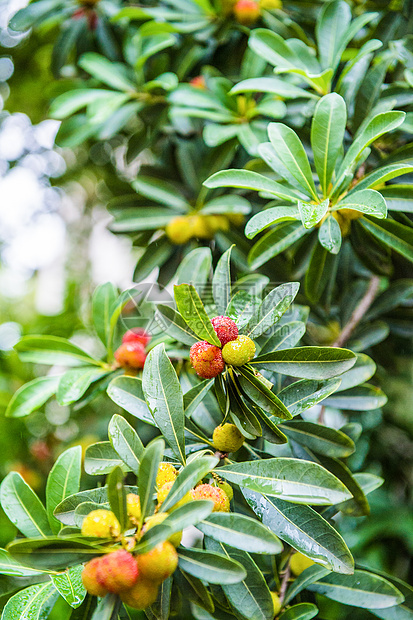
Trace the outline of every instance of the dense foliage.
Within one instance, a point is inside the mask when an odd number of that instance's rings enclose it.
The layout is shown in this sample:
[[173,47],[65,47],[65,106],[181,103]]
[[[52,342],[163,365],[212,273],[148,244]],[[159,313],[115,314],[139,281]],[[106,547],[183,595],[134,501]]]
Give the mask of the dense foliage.
[[[411,490],[412,444],[406,432],[412,419],[381,412],[387,403],[386,386],[401,353],[412,354],[413,170],[413,83],[412,2],[292,2],[276,0],[165,0],[129,5],[112,0],[36,0],[10,18],[11,31],[33,31],[14,52],[17,73],[23,74],[26,50],[43,45],[53,80],[49,113],[40,87],[34,98],[44,115],[62,121],[55,143],[80,155],[66,179],[93,173],[99,195],[107,205],[112,233],[129,236],[138,255],[132,287],[120,293],[111,282],[98,286],[86,303],[87,324],[73,301],[81,298],[76,282],[67,295],[67,309],[55,320],[28,325],[15,347],[18,357],[1,360],[10,395],[3,399],[7,424],[16,431],[21,417],[53,430],[45,406],[64,407],[78,430],[78,442],[27,442],[47,481],[34,484],[25,468],[7,473],[1,485],[0,500],[9,527],[0,556],[0,586],[4,620],[56,618],[107,620],[142,618],[293,620],[357,618],[413,619]],[[13,77],[10,100],[17,110],[30,105]],[[80,330],[89,333],[84,346],[72,337]],[[15,374],[22,385],[14,390]]]

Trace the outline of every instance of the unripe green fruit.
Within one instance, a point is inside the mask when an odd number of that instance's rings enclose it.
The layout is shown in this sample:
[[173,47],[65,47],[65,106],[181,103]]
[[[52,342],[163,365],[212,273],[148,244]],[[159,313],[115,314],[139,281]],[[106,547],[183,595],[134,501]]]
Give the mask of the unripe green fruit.
[[230,512],[230,502],[229,498],[226,494],[222,489],[218,487],[214,487],[209,484],[202,484],[193,489],[192,494],[193,499],[198,500],[212,500],[214,503],[213,512]]
[[149,552],[137,556],[137,560],[139,572],[143,579],[152,580],[156,582],[161,582],[168,578],[176,570],[178,563],[178,555],[173,545],[170,542],[166,541],[159,544]]
[[192,236],[192,227],[187,217],[183,216],[179,216],[174,218],[167,224],[166,229],[166,234],[171,241],[176,245],[180,245],[188,242]]
[[311,566],[315,564],[315,562],[301,553],[297,552],[291,558],[290,563],[290,567],[291,571],[295,576],[299,576],[304,570]]
[[170,482],[174,482],[177,476],[177,471],[174,466],[170,463],[160,463],[157,474],[156,481],[156,485],[158,489],[159,489],[167,483]]
[[96,575],[98,581],[108,592],[115,593],[119,593],[130,589],[135,583],[138,577],[138,567],[137,562],[134,556],[123,549],[116,550],[101,557],[97,566]]
[[229,483],[225,481],[223,482],[221,482],[217,483],[217,486],[224,491],[224,492],[228,497],[230,501],[233,499],[233,490]]
[[97,557],[88,562],[85,566],[81,575],[82,581],[84,586],[88,593],[95,596],[103,597],[107,594],[107,590],[99,582],[97,578],[97,571],[101,558]]
[[271,592],[270,591],[273,602],[274,608],[274,615],[276,615],[281,611],[282,605],[279,597],[277,593],[275,592]]
[[225,344],[222,350],[222,355],[225,363],[235,366],[241,366],[252,360],[255,354],[256,347],[253,341],[247,336],[243,335],[239,335],[236,339]]
[[139,577],[137,581],[133,587],[127,591],[120,593],[121,600],[126,604],[135,609],[142,610],[150,606],[156,601],[158,593],[159,585],[158,583],[144,579]]
[[234,424],[227,423],[216,427],[213,433],[213,444],[216,449],[222,452],[235,452],[240,449],[244,442],[245,438]]
[[117,538],[121,532],[121,526],[114,513],[104,509],[98,509],[89,513],[84,520],[82,525],[81,532],[83,536],[103,538]]
[[[168,516],[168,511],[163,513],[159,513],[151,516],[146,519],[142,532],[143,534],[151,528],[158,524],[163,522]],[[180,545],[182,537],[182,531],[173,534],[168,540],[174,547],[178,547]]]

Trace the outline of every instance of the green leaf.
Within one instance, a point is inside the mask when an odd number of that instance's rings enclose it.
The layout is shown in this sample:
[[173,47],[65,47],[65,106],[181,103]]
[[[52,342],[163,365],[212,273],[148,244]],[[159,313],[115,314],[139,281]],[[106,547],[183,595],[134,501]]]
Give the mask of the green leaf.
[[257,310],[253,315],[244,331],[252,339],[259,337],[272,327],[282,316],[293,302],[299,290],[299,283],[295,282],[283,284],[273,289],[264,299]]
[[83,55],[78,62],[79,66],[101,82],[113,88],[121,91],[134,92],[136,91],[136,87],[126,76],[126,66],[121,63],[116,63],[112,62],[103,56],[93,52],[89,52],[84,54]]
[[223,542],[235,548],[254,553],[265,554],[279,554],[282,550],[282,544],[278,538],[266,527],[259,522],[249,517],[240,514],[216,512],[212,514],[204,521],[198,523],[197,528],[205,535],[219,542]]
[[318,424],[300,420],[283,423],[280,426],[281,430],[290,438],[313,451],[327,456],[338,457],[347,457],[355,451],[355,446],[353,441],[341,431]]
[[11,471],[4,479],[0,488],[0,496],[2,508],[10,520],[17,528],[21,533],[28,537],[40,537],[45,538],[52,534],[46,510],[38,497],[24,480],[19,473]]
[[182,390],[175,370],[166,354],[164,344],[159,344],[151,350],[146,359],[143,371],[142,386],[148,406],[160,431],[168,442],[174,453],[183,464],[185,463],[184,413]]
[[122,416],[115,414],[110,421],[108,429],[108,434],[111,445],[126,465],[138,476],[140,462],[144,449],[144,447],[137,433],[132,427]]
[[202,401],[208,393],[214,383],[214,379],[207,379],[199,383],[192,388],[184,394],[184,411],[186,417],[191,417],[191,415]]
[[[185,599],[204,609],[208,612],[213,613],[215,608],[211,595],[201,580],[178,569],[174,574],[174,580],[180,591],[185,593]],[[153,620],[158,620],[158,616],[154,616]],[[169,618],[169,614],[165,619]]]
[[165,205],[180,212],[186,212],[189,207],[187,201],[182,198],[182,193],[171,183],[166,180],[139,174],[137,178],[131,183],[136,192],[150,199]]
[[361,225],[383,243],[409,260],[413,262],[413,233],[411,229],[395,221],[387,219],[386,221],[377,222],[366,218],[360,220]]
[[99,368],[95,366],[75,368],[64,373],[60,379],[57,390],[56,397],[60,405],[65,406],[72,404],[81,398],[92,383],[108,374],[108,370]]
[[346,31],[351,21],[351,11],[346,2],[336,1],[325,4],[316,24],[316,34],[321,64],[323,68],[335,68],[341,58],[343,40],[345,37]]
[[308,590],[322,594],[326,597],[341,603],[363,608],[379,609],[389,607],[403,602],[404,598],[400,591],[391,584],[390,582],[379,576],[362,570],[355,570],[353,575],[340,575],[332,573],[322,578],[318,582],[306,586]]
[[218,172],[214,174],[205,181],[204,185],[209,188],[231,187],[256,190],[257,191],[264,191],[285,200],[293,202],[300,198],[300,194],[293,190],[280,184],[265,176],[252,171],[246,170],[231,169]]
[[324,249],[333,254],[337,254],[340,250],[342,241],[342,237],[340,228],[339,224],[335,218],[330,214],[324,221],[321,225],[318,232],[318,238],[319,242]]
[[176,251],[176,246],[172,244],[166,236],[163,236],[150,243],[143,252],[136,265],[133,276],[134,281],[140,282],[150,275],[153,270],[166,262]]
[[306,589],[307,585],[313,583],[317,581],[322,577],[326,575],[330,572],[328,568],[321,566],[317,564],[313,564],[306,569],[298,576],[294,580],[288,589],[284,600],[285,606],[291,601],[301,592]]
[[185,572],[207,582],[220,585],[236,583],[245,578],[246,572],[241,564],[220,554],[200,549],[186,549],[181,547],[178,552],[179,566]]
[[191,489],[217,465],[219,461],[218,457],[210,455],[204,455],[193,460],[184,467],[178,475],[160,509],[160,513],[167,511],[176,504],[179,500],[185,496],[187,492]]
[[16,12],[9,21],[8,28],[17,32],[27,30],[37,23],[42,21],[51,13],[55,11],[56,5],[55,0],[41,0],[41,1],[31,4]]
[[251,317],[255,312],[257,308],[261,305],[261,299],[258,297],[245,290],[240,290],[235,293],[228,306],[225,314],[234,320],[237,325],[239,330],[243,329],[248,323]]
[[198,293],[201,294],[210,274],[212,263],[212,256],[210,248],[196,248],[185,256],[179,266],[175,275],[175,278],[178,284],[184,283],[193,284]]
[[[75,511],[79,505],[87,503],[92,504],[99,504],[108,509],[109,505],[106,487],[98,487],[98,488],[80,492],[68,497],[57,506],[54,513],[57,518],[64,524],[70,526],[75,525]],[[132,492],[137,493],[137,487],[131,487],[127,487],[127,493]]]
[[255,358],[249,364],[255,368],[263,368],[287,375],[311,379],[328,379],[344,372],[352,367],[356,360],[356,355],[349,350],[329,347],[296,347],[298,348],[275,351]]
[[158,324],[163,328],[166,333],[180,343],[191,346],[198,341],[198,337],[196,335],[188,326],[179,312],[176,311],[172,308],[166,305],[161,304],[157,304],[156,313],[156,319]]
[[107,346],[110,329],[110,311],[117,299],[118,295],[116,287],[112,283],[108,282],[97,287],[94,292],[92,300],[92,309],[93,321],[96,332],[104,345]]
[[250,372],[244,367],[239,367],[240,376],[238,377],[240,385],[252,402],[262,409],[266,412],[281,419],[291,419],[292,416],[288,410],[280,400],[254,373]]
[[[247,92],[263,92],[277,95],[286,99],[307,98],[312,98],[317,99],[318,97],[312,93],[306,90],[277,77],[262,77],[258,78],[252,78],[243,80],[239,82],[231,89],[230,94],[237,94]],[[253,36],[256,31],[251,34]]]
[[291,220],[302,220],[298,210],[292,206],[277,206],[275,207],[271,207],[256,214],[251,218],[248,221],[244,231],[246,236],[250,239],[255,237],[260,232],[269,226],[278,223]]
[[194,286],[185,283],[174,287],[176,304],[180,313],[188,325],[194,332],[200,340],[205,340],[211,344],[220,347],[221,345],[214,329],[201,300]]
[[338,379],[335,378],[324,381],[302,380],[292,383],[281,391],[278,395],[279,399],[283,402],[293,416],[298,415],[322,401],[337,390],[341,383],[341,378]]
[[294,502],[298,504],[327,505],[334,504],[349,499],[351,495],[344,485],[332,474],[316,463],[290,458],[280,457],[276,458],[231,464],[220,468],[219,475],[228,481],[247,489],[272,496],[279,497],[286,501]]
[[243,566],[246,571],[246,575],[243,580],[235,584],[226,585],[222,585],[223,590],[231,606],[236,613],[238,617],[244,620],[272,620],[274,616],[274,606],[270,592],[262,573],[249,554],[244,551],[235,549],[230,546],[215,541],[210,538],[206,538],[206,545],[208,550],[223,553],[229,559],[236,561]]
[[79,566],[75,566],[60,574],[51,577],[53,584],[59,593],[72,608],[76,609],[81,605],[87,594],[82,582],[81,576],[84,567],[80,564]]
[[342,409],[358,411],[364,411],[377,409],[383,406],[387,403],[387,397],[381,389],[371,384],[365,384],[363,385],[354,387],[347,390],[341,391],[329,397],[325,403],[327,406],[336,407]]
[[[169,577],[161,583],[159,587],[157,600],[145,611],[145,615],[147,616],[148,620],[168,620],[170,612],[171,593],[172,581],[172,577]],[[177,571],[174,576],[175,579]]]
[[227,307],[231,299],[231,280],[230,265],[232,246],[223,253],[219,260],[215,269],[212,281],[212,291],[217,311],[219,315],[224,315]]
[[159,465],[162,459],[165,446],[163,439],[159,437],[151,441],[144,450],[139,469],[139,493],[141,513],[140,523],[142,524],[147,516],[150,516],[153,512],[154,507],[153,502],[153,497],[155,490],[156,477],[158,472]]
[[331,458],[324,456],[320,457],[322,465],[338,477],[353,495],[353,499],[349,500],[338,505],[338,507],[343,514],[354,516],[364,516],[370,514],[370,509],[368,501],[362,488],[358,481],[352,474],[350,470],[343,462],[336,458]]
[[50,117],[61,120],[70,116],[85,107],[98,101],[107,100],[110,91],[103,89],[88,89],[79,89],[71,90],[60,95],[52,102],[49,113]]
[[39,575],[38,571],[23,566],[13,557],[4,549],[0,549],[0,575],[6,575],[16,577],[29,577]]
[[146,403],[142,387],[142,379],[135,377],[123,376],[119,376],[112,380],[107,389],[108,396],[119,406],[135,417],[151,425],[156,425]]
[[164,523],[170,528],[172,532],[176,532],[181,531],[187,527],[196,525],[211,514],[214,506],[213,502],[210,500],[194,500],[177,508],[172,512],[168,516],[163,523]]
[[51,377],[39,377],[25,384],[16,391],[8,404],[5,414],[6,417],[23,417],[38,409],[56,392],[60,377],[53,376]]
[[35,336],[24,336],[14,347],[19,353],[22,360],[26,361],[51,365],[70,365],[91,364],[101,366],[101,362],[93,359],[89,355],[66,339],[55,336],[33,335]]
[[112,620],[117,617],[117,612],[119,608],[120,604],[120,600],[118,596],[114,594],[107,594],[104,598],[100,599],[90,620]]
[[293,321],[279,326],[265,343],[260,350],[260,355],[263,355],[272,351],[287,349],[295,346],[300,341],[306,330],[306,324],[301,321]]
[[293,606],[286,610],[279,616],[279,620],[310,620],[316,616],[317,616],[319,610],[314,604],[310,603],[300,603]]
[[310,195],[318,202],[318,197],[316,192],[311,169],[308,159],[303,146],[297,135],[292,129],[281,123],[270,123],[268,126],[268,133],[270,141],[283,163],[301,186],[306,193]]
[[91,445],[86,448],[84,463],[85,472],[91,475],[98,475],[109,474],[115,466],[120,466],[126,472],[128,468],[114,449],[109,441],[102,441]]
[[365,189],[352,193],[337,204],[337,209],[343,208],[356,210],[369,215],[382,219],[387,216],[387,208],[385,200],[378,191],[370,189]]
[[298,208],[303,226],[307,229],[314,228],[316,224],[320,222],[326,214],[328,210],[329,204],[329,198],[321,202],[312,202],[298,201]]
[[248,254],[248,260],[251,270],[255,270],[262,266],[262,265],[288,248],[309,232],[302,226],[301,222],[293,222],[287,221],[279,224],[273,229],[269,231],[257,241]]
[[61,524],[54,516],[54,510],[65,498],[78,492],[80,487],[82,453],[81,446],[76,446],[68,449],[59,456],[48,476],[46,487],[46,508],[50,526],[55,535],[61,530]]
[[129,521],[126,506],[126,492],[123,484],[124,474],[122,470],[119,466],[116,466],[110,473],[107,479],[108,493],[108,497],[111,511],[114,513],[121,526],[121,531],[124,532],[127,528]]
[[264,524],[272,530],[277,536],[308,557],[329,569],[340,573],[351,574],[354,569],[354,561],[346,544],[338,532],[314,510],[307,506],[301,506],[271,497],[264,496],[258,493],[243,488],[243,494],[248,503]]
[[111,232],[121,233],[156,230],[165,226],[170,222],[174,215],[170,208],[162,208],[153,206],[148,208],[143,207],[135,208],[131,207],[117,211],[114,209],[111,214],[116,218],[110,225]]
[[47,618],[59,595],[53,583],[47,582],[42,584],[31,586],[19,592],[10,598],[3,609],[2,620],[13,620],[11,619],[43,620],[43,618]]
[[320,99],[316,107],[311,127],[311,143],[313,151],[315,165],[324,197],[328,195],[328,190],[333,174],[336,162],[341,150],[346,126],[347,114],[345,102],[341,96],[335,93],[330,93]]
[[305,292],[309,300],[314,304],[318,302],[327,285],[328,282],[334,272],[333,266],[334,256],[318,243],[314,245],[310,259],[310,263],[305,274]]
[[376,364],[370,357],[362,353],[357,353],[356,362],[352,368],[341,375],[340,378],[341,382],[336,391],[342,391],[356,386],[369,380],[376,373]]
[[[354,189],[349,192],[349,196],[354,191],[358,191],[363,189],[372,188],[374,189],[376,186],[380,186],[389,180],[399,176],[413,172],[413,166],[406,164],[389,164],[391,165],[384,166],[377,169],[368,174],[364,177],[355,185]],[[389,189],[393,188],[390,184]]]

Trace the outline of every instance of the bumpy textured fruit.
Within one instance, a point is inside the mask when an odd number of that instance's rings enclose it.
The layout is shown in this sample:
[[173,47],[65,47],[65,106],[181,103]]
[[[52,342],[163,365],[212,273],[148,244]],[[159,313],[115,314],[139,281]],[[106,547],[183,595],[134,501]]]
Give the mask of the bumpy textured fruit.
[[211,322],[218,337],[220,341],[222,346],[223,346],[229,342],[235,340],[238,336],[238,328],[234,321],[230,318],[226,316],[217,316],[212,319]]
[[[144,533],[151,528],[161,523],[168,517],[168,512],[160,513],[151,516],[146,519],[144,526],[141,533]],[[172,535],[168,540],[174,547],[178,547],[180,545],[182,538],[182,530],[181,532],[177,532]]]
[[169,463],[161,463],[159,466],[156,478],[156,485],[158,489],[159,489],[167,483],[170,482],[174,482],[177,476],[177,471],[173,465]]
[[271,592],[270,591],[273,602],[274,610],[274,615],[276,615],[281,611],[282,605],[279,597],[277,593],[275,592]]
[[238,0],[235,5],[233,10],[235,17],[240,24],[244,25],[249,26],[255,23],[260,16],[261,12],[260,8],[259,3],[254,0]]
[[96,572],[97,581],[109,592],[114,593],[119,593],[130,589],[135,583],[138,577],[138,565],[134,556],[123,549],[107,554],[100,558]]
[[155,582],[139,577],[137,581],[133,587],[127,591],[120,593],[120,597],[123,602],[135,609],[142,610],[153,604],[157,599],[159,584]]
[[87,592],[95,596],[104,597],[107,593],[106,589],[99,582],[97,578],[97,570],[101,559],[102,558],[98,557],[93,559],[86,564],[84,568],[81,576],[83,584]]
[[146,358],[146,353],[144,345],[141,342],[136,341],[130,342],[122,343],[115,353],[115,358],[119,365],[125,368],[143,369]]
[[104,509],[98,509],[89,513],[84,520],[82,525],[81,532],[83,536],[104,538],[108,538],[112,537],[115,538],[119,536],[121,532],[121,526],[114,513]]
[[128,342],[139,342],[145,347],[148,345],[151,339],[151,335],[146,332],[145,329],[137,327],[139,328],[134,328],[129,330],[123,335],[122,340],[123,343]]
[[127,496],[127,513],[132,523],[140,520],[141,514],[140,500],[139,496],[133,493],[129,493]]
[[198,375],[203,378],[214,378],[223,371],[225,366],[222,353],[220,348],[205,341],[199,341],[192,345],[190,352],[190,361],[192,366]]
[[193,499],[198,500],[212,500],[214,504],[213,512],[230,512],[230,502],[229,498],[226,494],[222,489],[218,487],[214,487],[209,484],[202,484],[193,489],[192,494]]
[[297,552],[292,557],[290,561],[290,565],[291,571],[295,576],[299,576],[305,569],[315,564],[315,562],[301,553]]
[[215,448],[222,452],[234,452],[240,449],[244,442],[245,438],[234,424],[226,423],[217,427],[216,427],[213,433],[213,443]]
[[[162,486],[159,490],[157,494],[157,501],[159,506],[164,502],[173,484],[173,481],[171,481]],[[187,503],[193,499],[191,493],[192,492],[188,492],[171,508],[168,510],[172,511],[181,506]]]
[[183,216],[177,216],[168,223],[166,227],[166,234],[171,241],[176,245],[180,245],[188,242],[192,236],[192,229],[187,217]]
[[140,573],[144,579],[152,580],[157,582],[161,582],[168,578],[176,570],[178,563],[178,555],[173,545],[167,541],[159,544],[149,552],[137,556],[138,568]]
[[225,481],[217,483],[217,485],[218,487],[223,490],[228,497],[230,501],[233,499],[233,490],[229,483]]
[[239,335],[236,339],[227,343],[222,350],[222,355],[225,363],[237,366],[241,366],[249,362],[254,356],[256,348],[254,342],[247,336],[243,335]]

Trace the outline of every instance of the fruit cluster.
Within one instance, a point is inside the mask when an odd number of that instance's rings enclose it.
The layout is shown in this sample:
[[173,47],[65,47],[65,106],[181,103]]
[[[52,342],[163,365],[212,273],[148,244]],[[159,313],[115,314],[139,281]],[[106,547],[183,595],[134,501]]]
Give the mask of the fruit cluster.
[[116,351],[114,356],[116,361],[119,366],[130,372],[142,369],[146,359],[146,347],[150,341],[151,337],[143,328],[134,328],[125,333],[122,339],[122,343]]
[[[172,243],[179,245],[186,243],[192,238],[205,239],[212,239],[218,231],[228,231],[231,223],[238,225],[242,224],[244,220],[244,215],[236,213],[226,215],[214,214],[208,215],[198,214],[179,216],[172,219],[167,225],[165,230],[166,234]],[[199,82],[193,83],[194,86],[199,87],[205,88],[205,80],[199,75]]]
[[241,366],[247,363],[254,357],[255,351],[255,344],[250,338],[244,335],[239,335],[237,326],[233,320],[226,316],[216,316],[211,322],[221,344],[221,348],[211,344],[206,341],[200,341],[191,346],[190,353],[190,361],[192,366],[198,375],[203,378],[213,378],[223,372],[226,363],[235,366]]
[[[135,535],[128,538],[122,537],[121,525],[113,512],[105,509],[98,509],[91,512],[84,519],[81,531],[83,536],[106,539],[112,539],[123,544],[125,548],[111,549],[100,556],[93,559],[86,564],[82,573],[82,580],[85,588],[90,594],[101,597],[109,593],[118,594],[123,602],[136,609],[144,609],[156,601],[160,584],[177,570],[178,556],[175,548],[181,544],[182,532],[176,532],[166,541],[160,543],[146,553],[138,554],[133,553],[134,546],[149,529],[163,522],[168,516],[168,512],[158,512],[146,518],[142,528],[140,527],[141,511],[139,496],[129,492],[127,496],[127,512],[129,519],[129,529],[136,528]],[[201,483],[189,492],[173,506],[171,511],[193,499],[205,499],[214,501],[213,511],[230,512],[230,499],[228,492],[232,497],[232,488],[226,483],[222,483],[221,487]],[[158,469],[156,480],[157,492],[157,512],[165,500],[179,473],[171,463],[161,463]]]

